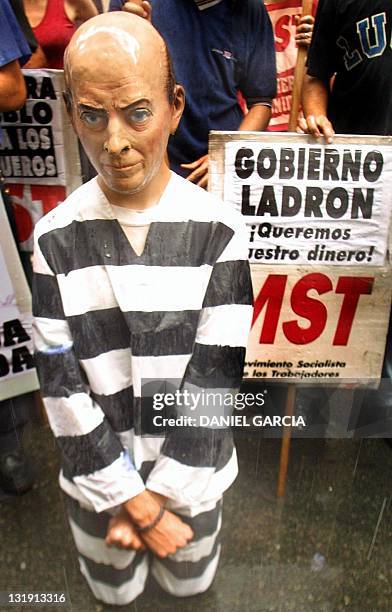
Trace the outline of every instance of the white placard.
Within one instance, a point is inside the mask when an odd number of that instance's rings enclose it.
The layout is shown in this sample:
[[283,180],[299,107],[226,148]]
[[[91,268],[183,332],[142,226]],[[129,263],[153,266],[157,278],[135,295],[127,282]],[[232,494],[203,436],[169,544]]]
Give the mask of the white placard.
[[252,263],[309,265],[360,266],[384,266],[388,241],[391,207],[392,165],[392,149],[390,145],[340,144],[325,145],[317,142],[245,142],[240,140],[227,142],[225,146],[224,179],[224,200],[240,210],[245,217],[249,231],[249,259]]

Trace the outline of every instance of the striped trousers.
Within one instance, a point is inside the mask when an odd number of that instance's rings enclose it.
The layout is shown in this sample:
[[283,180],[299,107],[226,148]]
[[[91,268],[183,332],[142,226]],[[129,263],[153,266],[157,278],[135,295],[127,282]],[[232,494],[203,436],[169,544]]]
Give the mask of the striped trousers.
[[218,500],[213,508],[192,517],[177,513],[180,518],[190,526],[194,533],[194,538],[188,545],[164,559],[159,558],[146,551],[139,552],[109,547],[104,543],[111,514],[107,512],[96,513],[85,509],[74,499],[66,495],[66,502],[69,520],[79,557],[80,569],[95,597],[108,604],[123,605],[130,603],[143,592],[150,568],[153,575],[161,587],[172,595],[180,597],[194,595],[206,591],[214,579],[218,564],[220,552],[219,534],[221,526],[222,510],[222,499]]

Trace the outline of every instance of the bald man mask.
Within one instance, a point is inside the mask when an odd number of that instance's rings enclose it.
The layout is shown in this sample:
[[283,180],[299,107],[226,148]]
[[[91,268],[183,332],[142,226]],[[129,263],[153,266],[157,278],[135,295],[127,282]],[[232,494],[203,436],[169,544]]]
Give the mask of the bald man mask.
[[[168,180],[169,172],[164,159],[169,134],[176,130],[184,105],[184,94],[182,88],[175,84],[165,44],[155,30],[145,21],[132,17],[132,28],[125,17],[115,15],[116,19],[105,16],[79,30],[67,49],[65,60],[68,106],[73,125],[92,164],[98,173],[100,186],[110,201],[117,204],[129,206],[132,200],[139,206],[155,204],[163,186]],[[103,19],[108,25],[102,26]],[[124,22],[127,28],[121,27]]]
[[[191,391],[204,398],[206,390],[232,397],[242,377],[245,348],[252,315],[252,293],[246,251],[246,232],[241,216],[196,186],[169,171],[165,158],[168,139],[179,123],[184,104],[184,90],[174,82],[166,47],[160,36],[146,20],[126,13],[109,13],[89,20],[74,34],[65,56],[66,99],[72,123],[99,176],[75,191],[66,201],[37,223],[35,235],[33,311],[36,362],[49,421],[61,453],[60,484],[64,492],[82,573],[96,598],[110,604],[126,605],[142,592],[150,569],[163,589],[176,596],[187,596],[205,591],[213,580],[218,565],[222,496],[237,474],[236,456],[230,429],[201,426],[196,411],[193,424],[166,429],[155,422],[156,408],[143,394],[143,381],[151,381],[162,390],[174,379],[182,391]],[[198,407],[213,417],[215,408],[199,401]],[[180,401],[172,409],[177,416],[184,408]]]

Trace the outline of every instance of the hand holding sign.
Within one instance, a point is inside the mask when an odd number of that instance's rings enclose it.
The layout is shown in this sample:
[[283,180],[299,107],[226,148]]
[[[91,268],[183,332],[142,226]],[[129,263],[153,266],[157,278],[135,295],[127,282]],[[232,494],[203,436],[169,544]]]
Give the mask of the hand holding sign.
[[305,118],[299,118],[298,122],[297,131],[299,133],[307,133],[312,135],[316,137],[324,136],[325,140],[327,144],[331,144],[333,141],[333,137],[335,134],[332,124],[325,115],[309,115]]
[[295,39],[298,46],[304,47],[307,49],[310,45],[312,37],[313,32],[314,18],[312,15],[305,15],[301,16],[295,16],[296,34]]

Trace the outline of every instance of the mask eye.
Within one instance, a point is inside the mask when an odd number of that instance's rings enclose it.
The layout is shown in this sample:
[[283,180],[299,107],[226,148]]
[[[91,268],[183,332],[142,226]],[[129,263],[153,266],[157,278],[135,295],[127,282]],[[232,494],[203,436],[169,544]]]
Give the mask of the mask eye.
[[135,124],[140,125],[144,124],[149,118],[152,114],[150,110],[146,108],[138,108],[128,112],[128,118],[131,122]]
[[83,111],[80,116],[81,121],[89,127],[95,129],[100,129],[106,125],[106,118],[104,115],[90,111]]

